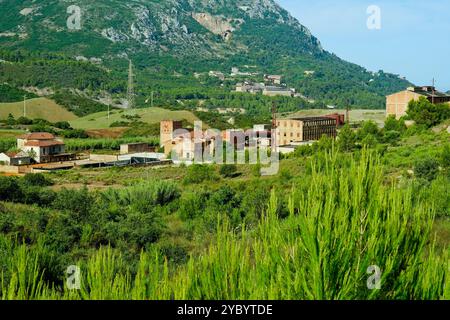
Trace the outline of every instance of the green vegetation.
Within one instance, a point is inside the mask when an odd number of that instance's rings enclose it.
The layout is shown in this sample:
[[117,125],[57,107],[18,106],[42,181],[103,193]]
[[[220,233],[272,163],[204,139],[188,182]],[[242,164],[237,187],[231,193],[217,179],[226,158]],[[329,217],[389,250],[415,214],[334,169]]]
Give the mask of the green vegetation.
[[[74,114],[68,111],[63,107],[52,100],[45,98],[34,98],[26,101],[26,117],[32,119],[45,119],[52,122],[64,121],[68,121],[73,120],[77,118]],[[0,119],[7,119],[8,115],[11,114],[16,118],[23,116],[24,109],[23,98],[21,102],[7,103],[0,103]]]
[[[177,186],[169,182],[143,183],[124,189],[93,193],[86,190],[57,192],[54,201],[44,208],[30,207],[8,203],[2,204],[0,226],[2,233],[0,247],[3,267],[1,296],[7,299],[296,299],[448,299],[448,251],[438,251],[433,241],[432,230],[435,213],[434,206],[424,192],[416,192],[412,183],[400,188],[392,181],[386,183],[380,158],[376,153],[365,150],[357,155],[344,155],[340,153],[319,153],[311,159],[307,176],[294,180],[284,197],[274,189],[261,197],[258,215],[249,220],[252,210],[241,210],[247,204],[256,207],[255,192],[243,192],[225,185],[212,192],[183,193],[181,198]],[[196,239],[213,231],[214,236],[204,249],[205,240],[198,242],[195,254],[189,254],[185,245],[167,246],[164,224],[178,215],[194,228],[190,233]],[[64,272],[71,263],[81,267],[81,290],[64,289]],[[367,270],[374,265],[381,266],[381,290],[367,290]],[[28,245],[21,244],[26,238]],[[93,251],[87,248],[100,248]]]
[[93,114],[71,121],[70,122],[71,126],[77,129],[105,129],[111,127],[112,124],[120,122],[122,126],[132,126],[134,122],[122,117],[128,115],[135,115],[139,116],[140,121],[149,124],[159,124],[160,121],[169,119],[176,120],[187,120],[190,124],[199,119],[190,112],[186,111],[170,111],[166,109],[158,108],[144,108],[146,109],[124,110],[115,110],[111,112],[108,119],[108,112],[101,112]]
[[6,84],[0,84],[0,103],[10,102],[14,102],[23,101],[25,95],[28,98],[36,98],[38,97],[34,94],[30,93],[20,89],[15,88]]
[[409,118],[415,121],[419,125],[423,125],[429,128],[438,124],[450,118],[450,104],[433,104],[425,98],[421,97],[418,101],[414,101],[414,100],[409,103],[407,113]]

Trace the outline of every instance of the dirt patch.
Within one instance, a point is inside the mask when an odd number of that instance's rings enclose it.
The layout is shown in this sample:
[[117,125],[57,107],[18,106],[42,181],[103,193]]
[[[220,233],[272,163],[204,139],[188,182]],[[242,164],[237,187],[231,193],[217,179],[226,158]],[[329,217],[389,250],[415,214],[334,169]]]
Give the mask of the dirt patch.
[[96,129],[88,130],[86,131],[90,138],[113,138],[113,139],[122,137],[123,133],[129,128],[119,127],[118,128],[100,129]]

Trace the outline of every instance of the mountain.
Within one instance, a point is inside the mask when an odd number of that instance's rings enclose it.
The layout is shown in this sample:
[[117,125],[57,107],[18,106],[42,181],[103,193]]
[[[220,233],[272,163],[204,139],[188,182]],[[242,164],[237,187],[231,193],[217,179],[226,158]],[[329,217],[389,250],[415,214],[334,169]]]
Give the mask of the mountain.
[[[127,58],[135,63],[138,82],[136,90],[142,97],[148,97],[149,90],[169,91],[176,88],[190,96],[216,85],[219,90],[232,90],[233,81],[221,84],[193,76],[215,70],[229,74],[233,66],[255,76],[255,80],[259,80],[263,74],[281,74],[289,87],[295,87],[300,93],[308,98],[344,107],[349,104],[362,107],[383,108],[384,96],[411,85],[408,81],[382,71],[374,73],[354,64],[344,61],[323,49],[319,41],[308,29],[272,0],[138,0],[130,1],[108,0],[78,0],[76,4],[80,10],[80,29],[69,29],[67,25],[76,26],[77,8],[70,7],[71,2],[50,0],[0,0],[2,8],[0,19],[0,58],[9,62],[35,65],[37,60],[42,64],[60,59],[72,70],[71,75],[94,90],[105,89],[123,94],[126,84]],[[92,72],[97,67],[100,80],[97,85],[92,79],[86,80],[74,70],[82,63],[89,63]],[[4,62],[0,67],[0,82],[21,81],[5,78]],[[8,66],[21,74],[33,72],[21,66]],[[18,55],[28,57],[24,59],[10,59]],[[53,82],[56,87],[62,83],[60,79]],[[31,83],[36,86],[44,86],[39,83]],[[86,89],[81,86],[75,89]]]

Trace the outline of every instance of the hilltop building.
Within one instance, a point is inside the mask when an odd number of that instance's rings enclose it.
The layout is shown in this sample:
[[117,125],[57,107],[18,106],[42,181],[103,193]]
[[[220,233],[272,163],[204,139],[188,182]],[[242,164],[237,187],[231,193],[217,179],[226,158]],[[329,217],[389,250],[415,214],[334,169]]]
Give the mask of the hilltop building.
[[264,75],[264,79],[265,81],[270,83],[274,85],[281,85],[282,76],[280,75]]
[[263,83],[256,83],[246,82],[244,83],[238,83],[236,86],[236,92],[256,94],[260,93],[266,96],[283,96],[294,97],[297,90],[284,87],[274,86],[267,86]]
[[403,91],[395,93],[386,97],[386,116],[394,116],[398,119],[406,115],[408,107],[409,102],[413,100],[419,100],[420,97],[424,97],[433,103],[437,104],[450,102],[450,95],[436,91],[435,87],[431,86],[424,86],[420,87],[410,87]]
[[274,97],[275,96],[279,96],[294,97],[295,93],[296,93],[295,89],[291,89],[283,87],[270,86],[266,86],[263,91],[263,95],[268,96]]

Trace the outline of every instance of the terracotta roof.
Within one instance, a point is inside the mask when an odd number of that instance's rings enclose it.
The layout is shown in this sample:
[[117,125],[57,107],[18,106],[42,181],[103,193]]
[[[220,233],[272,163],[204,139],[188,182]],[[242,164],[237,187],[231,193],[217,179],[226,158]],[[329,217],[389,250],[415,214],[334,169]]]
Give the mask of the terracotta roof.
[[12,158],[17,157],[15,156],[19,153],[17,152],[5,152],[5,156],[6,155],[10,158]]
[[33,133],[22,135],[18,137],[19,139],[34,140],[51,140],[55,139],[55,136],[53,134],[44,132],[36,132],[34,133]]
[[48,147],[55,146],[64,145],[64,143],[60,141],[29,141],[25,143],[24,146],[29,147]]

